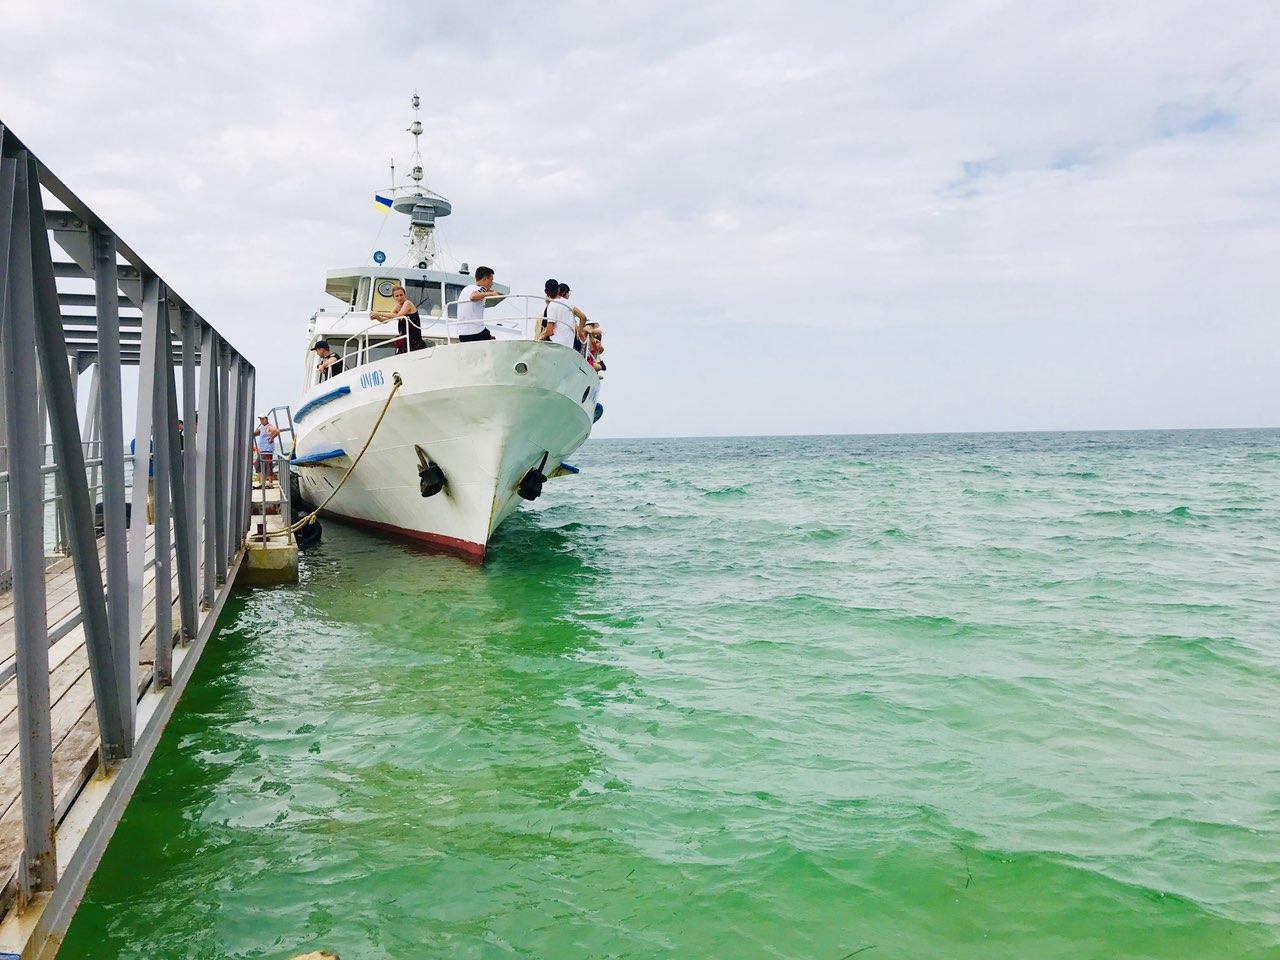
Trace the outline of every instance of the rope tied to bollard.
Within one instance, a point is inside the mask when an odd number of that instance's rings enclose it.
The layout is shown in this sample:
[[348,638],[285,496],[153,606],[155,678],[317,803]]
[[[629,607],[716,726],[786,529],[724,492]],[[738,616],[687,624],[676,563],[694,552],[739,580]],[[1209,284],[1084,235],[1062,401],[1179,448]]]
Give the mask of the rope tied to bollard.
[[267,537],[287,536],[314,522],[320,513],[341,489],[360,462],[381,425],[393,398],[403,384],[402,377],[396,372],[392,372],[393,386],[363,446],[339,482],[320,505],[307,515],[284,529],[268,532]]

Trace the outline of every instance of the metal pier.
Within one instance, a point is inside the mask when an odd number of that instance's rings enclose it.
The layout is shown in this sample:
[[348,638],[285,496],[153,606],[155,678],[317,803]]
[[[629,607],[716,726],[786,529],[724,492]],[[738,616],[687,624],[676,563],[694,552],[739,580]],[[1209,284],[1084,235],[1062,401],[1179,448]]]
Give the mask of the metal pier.
[[[52,957],[120,816],[205,645],[240,565],[250,508],[250,443],[255,368],[0,123],[0,589],[0,703],[0,956]],[[126,424],[121,369],[138,366],[136,416]],[[88,395],[78,404],[77,385],[88,374]]]

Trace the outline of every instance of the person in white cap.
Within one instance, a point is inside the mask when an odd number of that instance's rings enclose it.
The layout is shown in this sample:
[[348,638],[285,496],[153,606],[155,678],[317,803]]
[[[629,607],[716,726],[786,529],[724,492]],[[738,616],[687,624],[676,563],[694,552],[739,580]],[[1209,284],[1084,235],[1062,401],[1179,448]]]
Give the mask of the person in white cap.
[[257,449],[261,466],[261,474],[264,487],[269,488],[274,487],[274,452],[276,439],[279,435],[278,429],[270,424],[269,415],[259,415],[259,423],[256,433]]

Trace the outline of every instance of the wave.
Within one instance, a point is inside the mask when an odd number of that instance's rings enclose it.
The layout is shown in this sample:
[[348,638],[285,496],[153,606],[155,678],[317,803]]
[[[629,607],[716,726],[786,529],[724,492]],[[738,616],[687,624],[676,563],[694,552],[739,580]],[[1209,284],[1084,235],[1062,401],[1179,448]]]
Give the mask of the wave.
[[1088,511],[1080,515],[1085,518],[1100,519],[1184,519],[1194,517],[1190,507],[1186,505],[1180,505],[1168,510],[1148,509],[1118,508]]
[[844,535],[841,532],[833,529],[824,527],[804,531],[803,535],[805,539],[816,542],[827,542],[839,539]]
[[703,495],[708,499],[717,500],[739,499],[746,496],[747,490],[745,486],[737,485],[732,485],[704,491]]
[[1264,668],[1254,650],[1236,638],[1227,636],[1162,634],[1149,637],[1141,643],[1139,648],[1153,654],[1157,664],[1163,668],[1190,675],[1200,675],[1208,664],[1212,663],[1244,669],[1251,674]]
[[998,490],[983,490],[967,487],[961,492],[965,495],[1000,503],[1008,501],[1008,493]]

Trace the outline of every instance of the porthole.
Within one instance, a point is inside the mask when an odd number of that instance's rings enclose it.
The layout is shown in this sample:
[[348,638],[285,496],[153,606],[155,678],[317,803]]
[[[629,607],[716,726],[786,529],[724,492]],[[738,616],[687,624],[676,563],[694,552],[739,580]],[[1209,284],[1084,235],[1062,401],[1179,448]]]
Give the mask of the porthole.
[[391,297],[393,291],[396,285],[393,280],[381,280],[377,286],[378,295],[385,297]]
[[517,374],[522,375],[526,375],[528,372],[528,366],[524,361],[516,362],[514,369]]
[[585,403],[586,402],[590,392],[590,386],[584,390],[581,402]]

